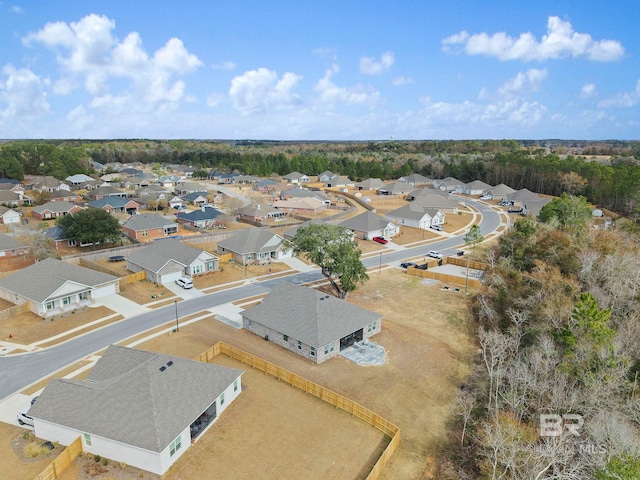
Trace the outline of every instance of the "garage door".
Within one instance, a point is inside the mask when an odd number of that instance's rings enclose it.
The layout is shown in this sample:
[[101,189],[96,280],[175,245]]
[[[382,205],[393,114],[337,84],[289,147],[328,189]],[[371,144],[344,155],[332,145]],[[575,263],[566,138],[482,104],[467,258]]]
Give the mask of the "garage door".
[[182,276],[182,272],[178,271],[179,272],[175,272],[167,273],[162,275],[160,283],[164,284],[167,283],[173,282]]
[[93,289],[92,294],[92,298],[96,299],[99,298],[116,293],[116,283],[110,283],[112,284],[102,286],[97,288]]

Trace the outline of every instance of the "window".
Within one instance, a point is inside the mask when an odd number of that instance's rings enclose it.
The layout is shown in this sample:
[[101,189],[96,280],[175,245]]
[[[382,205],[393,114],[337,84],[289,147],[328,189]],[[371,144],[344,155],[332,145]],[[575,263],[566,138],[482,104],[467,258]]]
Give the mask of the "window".
[[376,328],[376,322],[374,322],[370,324],[369,323],[367,331],[370,332],[374,331]]
[[91,446],[91,439],[90,435],[85,433],[84,436],[84,438],[86,446]]
[[170,445],[170,456],[173,456],[181,447],[181,438],[179,435]]
[[324,354],[327,355],[331,352],[335,351],[334,350],[334,343],[333,343],[326,345],[324,348]]
[[213,271],[215,269],[214,262],[208,262],[207,265],[207,271]]
[[312,346],[311,348],[310,346],[310,355],[313,357],[315,357],[316,353],[316,348]]
[[47,310],[51,310],[53,309],[55,305],[54,301],[50,301],[46,303],[46,308]]
[[284,334],[283,335],[283,341],[288,342],[289,338],[288,335]]
[[303,342],[299,341],[298,340],[297,345],[298,350],[302,350],[302,343]]
[[142,236],[144,237],[148,236],[148,232],[147,230],[143,230],[142,232]]
[[71,298],[68,296],[62,298],[62,304],[65,305],[69,305],[71,302]]
[[202,265],[194,265],[193,270],[193,274],[198,274],[202,272]]
[[225,401],[224,393],[223,392],[220,396],[220,404],[221,406],[224,405]]
[[236,379],[233,384],[233,388],[234,392],[237,392],[238,388],[238,382]]

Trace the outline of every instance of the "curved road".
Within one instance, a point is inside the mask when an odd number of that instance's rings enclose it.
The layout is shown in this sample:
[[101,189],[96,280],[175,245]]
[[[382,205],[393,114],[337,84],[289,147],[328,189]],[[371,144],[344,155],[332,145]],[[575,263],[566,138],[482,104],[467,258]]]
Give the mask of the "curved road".
[[[109,345],[163,324],[170,322],[175,319],[175,308],[173,304],[144,314],[126,319],[87,333],[55,346],[33,353],[12,355],[0,358],[0,400],[24,388],[34,382]],[[267,293],[271,287],[284,279],[280,278],[246,285],[179,302],[179,315],[183,317],[205,310],[213,306]],[[418,256],[424,256],[428,248],[423,245],[373,256],[363,259],[363,264],[369,268]],[[482,234],[485,236],[497,229],[500,223],[500,215],[484,204],[469,201],[482,215],[480,226]],[[322,279],[322,275],[318,269],[311,272],[298,273],[284,278],[292,283],[304,284]],[[462,235],[429,244],[428,249],[437,249],[444,252],[463,245]]]

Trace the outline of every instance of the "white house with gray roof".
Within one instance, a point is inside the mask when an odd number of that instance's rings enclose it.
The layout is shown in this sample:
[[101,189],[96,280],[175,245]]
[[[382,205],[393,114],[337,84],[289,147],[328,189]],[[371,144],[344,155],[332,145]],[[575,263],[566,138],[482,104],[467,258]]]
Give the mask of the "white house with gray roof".
[[356,342],[368,338],[381,331],[382,315],[355,305],[312,288],[295,285],[289,282],[281,282],[274,286],[261,303],[242,312],[243,328],[249,331],[315,362],[320,363],[336,355]]
[[243,265],[256,263],[263,264],[276,261],[280,261],[285,258],[291,258],[293,254],[291,248],[286,243],[282,237],[267,230],[258,228],[251,228],[242,230],[230,237],[220,241],[217,244],[217,253],[221,255],[231,253],[235,261]]
[[160,475],[164,474],[182,455],[200,435],[213,425],[219,416],[240,395],[242,370],[191,360],[176,356],[111,345],[97,362],[86,379],[52,379],[27,414],[34,419],[35,434],[39,438],[68,445],[80,436],[84,452],[133,466]]
[[219,270],[219,258],[204,250],[186,245],[177,239],[165,239],[154,241],[149,245],[132,253],[125,258],[128,270],[135,272],[146,271],[147,280],[160,284],[171,282],[183,276],[195,276]]
[[68,263],[52,258],[47,258],[6,277],[0,278],[0,297],[5,299],[15,304],[29,303],[31,311],[42,317],[49,317],[66,313],[92,304],[96,299],[119,292],[119,281],[117,277]]
[[412,202],[397,209],[391,211],[386,214],[385,218],[397,225],[409,226],[421,229],[427,229],[436,225],[444,225],[446,217],[442,211],[436,208],[423,206],[418,202]]
[[391,221],[370,211],[366,211],[358,215],[339,223],[339,225],[348,229],[353,232],[355,236],[365,240],[369,240],[376,236],[380,236],[388,239],[398,234],[400,230],[398,226]]

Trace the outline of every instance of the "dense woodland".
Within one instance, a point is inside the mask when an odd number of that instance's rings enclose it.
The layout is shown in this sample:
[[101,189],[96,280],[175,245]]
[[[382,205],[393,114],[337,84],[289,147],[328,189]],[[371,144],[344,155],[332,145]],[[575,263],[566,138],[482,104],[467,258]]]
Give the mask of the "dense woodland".
[[0,177],[20,179],[29,174],[49,174],[61,179],[76,173],[94,174],[92,162],[103,164],[139,162],[154,165],[181,164],[199,168],[261,176],[282,175],[295,171],[314,176],[326,170],[360,181],[370,177],[391,180],[413,173],[419,173],[432,178],[455,177],[462,181],[482,180],[492,185],[504,183],[516,189],[527,188],[538,193],[556,195],[565,192],[584,196],[595,205],[629,215],[637,215],[640,198],[640,142],[635,142],[501,141],[334,142],[268,142],[246,141],[227,142],[130,140],[126,141],[13,141],[0,144]]

